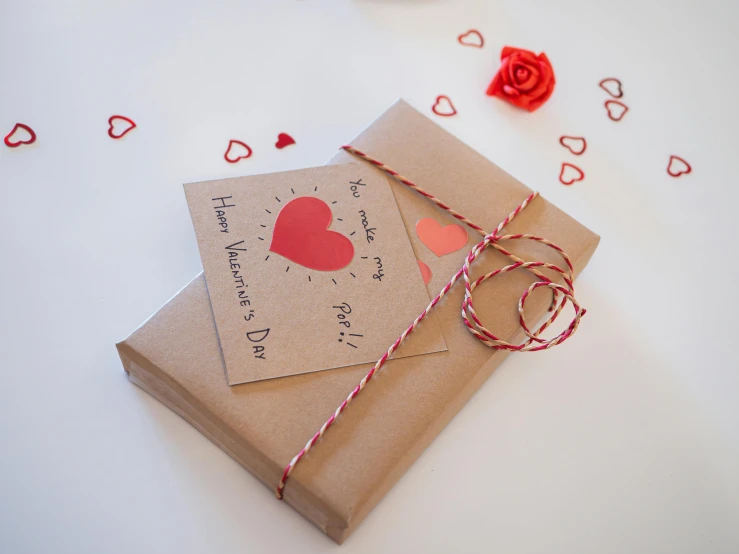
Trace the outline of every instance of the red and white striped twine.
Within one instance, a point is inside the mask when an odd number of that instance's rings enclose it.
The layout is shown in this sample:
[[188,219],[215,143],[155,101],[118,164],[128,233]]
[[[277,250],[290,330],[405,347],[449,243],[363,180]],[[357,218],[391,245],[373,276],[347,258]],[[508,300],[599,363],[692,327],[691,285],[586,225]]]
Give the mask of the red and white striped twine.
[[[342,146],[344,150],[376,166],[395,179],[428,199],[445,211],[475,230],[483,236],[483,240],[474,246],[468,254],[462,267],[451,279],[425,309],[388,349],[335,411],[285,468],[276,490],[277,499],[281,499],[288,479],[297,464],[314,446],[347,407],[359,394],[406,338],[449,291],[461,275],[465,283],[465,294],[462,306],[462,318],[469,331],[486,346],[496,349],[522,352],[544,350],[562,343],[575,332],[586,310],[580,306],[574,297],[573,278],[573,267],[567,254],[558,246],[543,238],[527,234],[499,235],[503,228],[511,222],[539,193],[534,191],[489,234],[480,227],[383,163],[350,146]],[[527,288],[519,299],[518,308],[520,324],[528,338],[523,343],[515,345],[498,338],[481,323],[473,307],[472,291],[485,281],[515,269],[526,269],[540,279]],[[500,242],[519,239],[533,241],[546,245],[559,253],[566,263],[567,271],[555,265],[543,262],[525,262],[501,246]],[[524,306],[529,295],[540,286],[553,290],[553,300],[550,309],[553,313],[539,328],[532,332],[527,325],[524,314]],[[469,274],[470,266],[489,245],[513,260],[512,264],[488,273],[471,282]],[[538,336],[553,323],[568,300],[573,305],[575,312],[574,318],[566,329],[551,339],[543,339]],[[564,285],[558,285],[541,272],[540,267],[562,274]],[[564,297],[557,303],[558,292]]]

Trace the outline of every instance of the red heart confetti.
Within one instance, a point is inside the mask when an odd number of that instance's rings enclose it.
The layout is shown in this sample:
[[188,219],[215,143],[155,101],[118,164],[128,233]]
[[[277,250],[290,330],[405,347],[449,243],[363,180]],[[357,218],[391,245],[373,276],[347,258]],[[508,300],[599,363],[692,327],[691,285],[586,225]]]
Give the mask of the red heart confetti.
[[623,91],[622,84],[620,80],[616,78],[607,78],[599,81],[599,86],[614,98],[619,99],[623,97]]
[[295,140],[287,133],[281,133],[278,135],[278,139],[274,146],[278,149],[282,149],[290,145],[296,144]]
[[430,281],[432,277],[432,273],[430,269],[427,264],[422,261],[418,260],[417,262],[424,282],[427,286]]
[[[12,131],[4,137],[4,142],[7,147],[14,148],[24,145],[28,145],[33,144],[36,140],[36,134],[31,127],[22,123],[16,123]],[[23,135],[28,134],[28,138],[22,137],[19,135]]]
[[435,102],[432,107],[432,111],[437,115],[441,116],[446,117],[452,116],[457,114],[457,111],[448,96],[442,95],[438,95]]
[[333,218],[330,207],[323,201],[314,197],[299,197],[287,203],[280,211],[276,220],[272,240],[269,250],[282,256],[302,266],[319,271],[334,271],[344,268],[352,261],[354,254],[354,247],[349,238],[335,231],[328,230]]
[[109,125],[108,134],[112,139],[120,139],[132,130],[137,127],[136,123],[129,118],[121,115],[113,115],[108,120]]
[[681,157],[673,155],[671,155],[668,163],[667,170],[668,174],[673,177],[678,177],[684,174],[691,173],[692,169],[691,165]]
[[585,176],[584,172],[578,167],[565,161],[562,165],[561,170],[559,177],[560,182],[564,185],[571,185],[575,182],[583,180]]
[[224,155],[224,159],[229,163],[236,163],[242,159],[248,159],[252,154],[252,150],[248,145],[241,141],[232,139],[229,143],[228,147]]
[[613,122],[618,122],[622,119],[629,109],[628,106],[617,100],[607,100],[604,105],[607,111],[609,117]]
[[572,154],[576,155],[580,155],[584,153],[587,148],[587,143],[585,137],[561,136],[559,140],[560,144],[564,147],[568,149]]
[[482,48],[484,45],[484,39],[481,33],[475,29],[471,29],[465,33],[458,35],[458,42],[465,46],[469,46],[478,48]]

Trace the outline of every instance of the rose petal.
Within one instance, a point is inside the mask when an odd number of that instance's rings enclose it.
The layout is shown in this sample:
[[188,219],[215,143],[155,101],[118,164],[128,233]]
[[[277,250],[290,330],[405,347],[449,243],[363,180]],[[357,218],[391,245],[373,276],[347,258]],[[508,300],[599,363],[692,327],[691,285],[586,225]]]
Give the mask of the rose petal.
[[527,109],[531,112],[535,111],[545,103],[553,93],[555,84],[553,80],[552,80],[541,95],[535,98],[531,97],[528,98],[528,105]]
[[531,71],[525,67],[520,67],[515,69],[514,74],[514,78],[517,84],[521,84],[522,82],[526,82],[531,76]]
[[501,54],[500,56],[501,60],[508,57],[517,52],[521,50],[520,49],[513,47],[508,46],[504,46],[502,49]]
[[526,65],[534,65],[537,63],[538,59],[537,55],[533,52],[526,50],[518,49],[516,53],[510,56],[512,62],[518,62],[522,63]]
[[515,88],[508,85],[503,85],[502,89],[505,94],[512,97],[516,97],[520,96],[520,95],[519,91],[515,89]]
[[549,60],[543,52],[539,57],[539,65],[542,70],[542,78],[549,82],[553,85],[556,83],[554,72],[551,64]]
[[537,63],[537,65],[527,66],[526,67],[530,74],[529,78],[524,82],[518,83],[516,88],[522,93],[527,93],[534,88],[535,88],[542,78],[540,74],[540,70]]
[[500,73],[496,73],[496,74],[489,85],[487,91],[486,89],[486,94],[490,96],[496,96],[502,89],[503,84],[500,77]]
[[524,108],[524,106],[520,105],[521,100],[521,96],[508,96],[503,90],[499,90],[491,95],[501,99],[512,105],[516,106],[520,108]]
[[514,97],[506,96],[505,99],[511,104],[521,109],[528,109],[528,101],[525,96],[520,96]]
[[512,85],[514,82],[510,73],[511,64],[510,63],[510,58],[507,58],[503,60],[502,59],[500,67],[496,76],[500,78],[504,84]]
[[508,46],[504,46],[501,52],[501,59],[512,56],[519,56],[532,60],[536,58],[536,54],[534,52],[524,49]]
[[514,72],[515,74],[515,68],[519,65],[518,62],[512,61],[511,62],[511,58],[507,58],[505,68],[501,64],[501,71],[505,69],[506,77],[506,81],[508,84],[515,85],[516,82]]
[[533,99],[537,99],[543,95],[546,94],[552,80],[553,76],[551,69],[546,63],[540,63],[540,79],[536,86],[529,91],[527,91],[527,96]]
[[[536,67],[522,62],[519,60],[515,60],[510,63],[510,73],[513,79],[517,82],[519,81],[516,76],[517,72],[522,70],[530,74],[532,70],[536,70]],[[526,80],[525,78],[521,80]]]
[[549,61],[545,54],[539,55],[539,67],[541,72],[539,84],[529,92],[525,94],[526,101],[525,109],[532,112],[542,106],[549,98],[552,95],[556,82],[553,70]]

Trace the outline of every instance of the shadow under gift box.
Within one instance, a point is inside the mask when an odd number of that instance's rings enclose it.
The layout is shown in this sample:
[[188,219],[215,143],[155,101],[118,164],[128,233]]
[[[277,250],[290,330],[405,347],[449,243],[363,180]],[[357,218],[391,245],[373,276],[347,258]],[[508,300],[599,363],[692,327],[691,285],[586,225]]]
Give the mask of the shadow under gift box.
[[[466,330],[460,315],[464,287],[461,278],[433,312],[440,324],[449,351],[389,361],[313,449],[293,470],[283,499],[336,542],[343,542],[482,384],[508,353],[487,348]],[[130,379],[183,417],[274,491],[286,465],[342,402],[373,364],[354,366],[233,386],[227,385],[224,366],[204,276],[199,275],[117,347]],[[385,163],[490,232],[532,192],[527,187],[400,100],[349,144]],[[588,262],[599,242],[599,237],[541,197],[536,199],[504,230],[504,234],[529,233],[543,237],[562,247],[569,254],[577,275]],[[391,185],[417,258],[431,267],[430,297],[434,296],[461,266],[470,248],[482,238],[474,230],[468,229],[470,240],[464,250],[438,258],[419,241],[414,224],[423,217],[432,217],[443,224],[456,223],[452,217],[404,185],[393,181]],[[516,270],[485,283],[474,292],[475,309],[488,329],[508,341],[523,337],[518,321],[517,300],[535,278],[526,270]],[[505,246],[526,261],[547,261],[565,268],[563,260],[543,245],[514,240]],[[551,300],[551,293],[541,288],[527,301],[526,314],[532,324],[544,317]],[[489,247],[472,266],[473,277],[512,262]],[[341,150],[329,163],[358,162],[353,156]],[[409,339],[424,332],[423,321]]]

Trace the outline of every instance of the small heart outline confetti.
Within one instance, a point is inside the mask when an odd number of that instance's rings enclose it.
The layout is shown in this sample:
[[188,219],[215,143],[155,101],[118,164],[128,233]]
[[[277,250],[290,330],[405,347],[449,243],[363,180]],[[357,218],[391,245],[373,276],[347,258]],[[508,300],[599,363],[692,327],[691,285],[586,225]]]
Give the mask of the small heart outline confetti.
[[[241,141],[235,139],[231,139],[224,155],[224,159],[229,163],[234,164],[240,161],[240,160],[250,158],[253,152],[251,148],[245,143]],[[240,147],[246,151],[246,155],[242,155],[232,156],[232,149],[237,151]]]
[[586,151],[587,147],[587,142],[584,137],[566,136],[560,136],[559,142],[562,146],[568,149],[572,154],[577,156],[582,155]]
[[623,87],[621,81],[616,78],[610,77],[604,79],[599,82],[599,87],[605,91],[611,96],[616,99],[619,99],[623,97]]
[[585,178],[584,172],[578,167],[574,165],[567,162],[563,162],[561,168],[559,178],[560,182],[564,185],[569,186],[576,182],[581,181]]
[[290,145],[296,144],[296,141],[289,134],[285,133],[279,133],[277,142],[275,144],[276,149],[282,149]]
[[[16,123],[12,131],[4,137],[4,142],[7,147],[12,148],[16,148],[22,145],[29,145],[36,142],[37,136],[34,130],[28,125],[21,123]],[[13,137],[17,132],[22,130],[29,134],[29,138],[24,140],[25,139],[13,140]]]
[[608,116],[612,121],[617,122],[621,121],[625,115],[629,110],[628,106],[621,102],[617,100],[607,100],[604,104]]
[[[117,140],[122,138],[131,131],[137,127],[136,123],[131,119],[125,116],[119,115],[112,115],[108,120],[109,127],[107,132],[110,138]],[[128,124],[123,127],[117,124],[121,122]],[[117,132],[116,128],[123,129],[123,132]]]
[[675,178],[679,177],[684,174],[688,174],[692,172],[692,166],[685,160],[681,156],[671,155],[668,162],[667,168],[667,172],[671,177]]
[[481,33],[475,29],[471,29],[464,33],[460,34],[457,38],[458,41],[461,45],[466,46],[478,48],[483,48],[484,44],[484,39]]
[[[440,95],[436,97],[436,101],[432,107],[432,112],[439,116],[446,117],[457,115],[457,111],[449,97],[445,95]],[[443,111],[439,110],[443,107]]]

